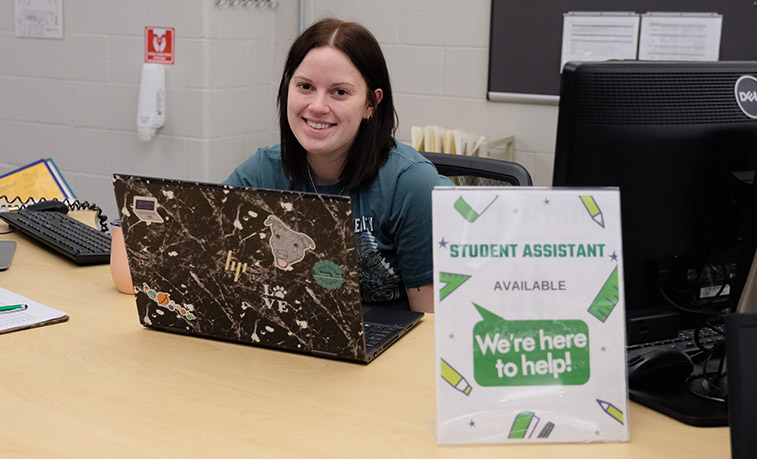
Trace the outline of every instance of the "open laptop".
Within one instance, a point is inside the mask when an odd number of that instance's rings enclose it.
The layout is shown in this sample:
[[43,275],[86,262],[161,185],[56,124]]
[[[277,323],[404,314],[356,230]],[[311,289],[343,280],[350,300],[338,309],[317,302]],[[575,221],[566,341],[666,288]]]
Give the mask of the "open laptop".
[[[362,307],[360,300],[353,217],[349,198],[298,192],[256,189],[115,174],[113,178],[115,195],[120,214],[140,322],[149,328],[309,354],[367,364],[413,327],[424,315],[420,313],[379,307]],[[367,332],[377,330],[379,339]],[[147,214],[142,203],[150,203]]]

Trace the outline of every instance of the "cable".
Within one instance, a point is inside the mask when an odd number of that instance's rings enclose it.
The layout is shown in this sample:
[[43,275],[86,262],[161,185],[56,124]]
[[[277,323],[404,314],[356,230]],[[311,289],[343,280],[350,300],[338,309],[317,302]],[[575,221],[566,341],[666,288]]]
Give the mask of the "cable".
[[[657,283],[658,292],[666,303],[670,306],[679,311],[700,316],[716,316],[721,314],[729,306],[727,301],[714,308],[709,309],[709,306],[714,304],[719,299],[724,298],[722,295],[728,285],[730,290],[731,283],[726,266],[720,257],[713,255],[705,257],[706,262],[704,263],[713,272],[718,273],[718,271],[709,260],[714,257],[721,270],[722,282],[717,293],[709,298],[705,301],[703,301],[695,295],[689,304],[696,307],[683,306],[671,298],[665,290],[665,279],[660,276]],[[692,286],[697,289],[699,281],[703,279],[704,270],[697,268],[697,277],[693,279]]]
[[[721,381],[728,375],[724,370],[725,360],[724,342],[722,341],[713,346],[706,354],[702,366],[702,374],[692,375],[687,380],[688,391],[697,396],[705,399],[722,403],[727,402],[727,397],[728,393],[727,389],[721,385]],[[716,353],[719,360],[717,371],[713,372],[708,371],[711,360]],[[692,389],[694,380],[701,379],[702,381],[698,387],[702,389],[703,393]]]

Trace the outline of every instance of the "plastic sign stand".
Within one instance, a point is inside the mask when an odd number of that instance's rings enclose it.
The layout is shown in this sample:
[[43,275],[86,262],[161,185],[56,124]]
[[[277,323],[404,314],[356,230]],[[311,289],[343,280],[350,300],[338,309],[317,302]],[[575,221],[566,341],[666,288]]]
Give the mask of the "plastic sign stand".
[[619,190],[615,189],[557,189],[514,187],[437,187],[433,192],[433,216],[437,405],[437,438],[439,443],[600,442],[628,441],[628,397],[627,393],[622,250]]

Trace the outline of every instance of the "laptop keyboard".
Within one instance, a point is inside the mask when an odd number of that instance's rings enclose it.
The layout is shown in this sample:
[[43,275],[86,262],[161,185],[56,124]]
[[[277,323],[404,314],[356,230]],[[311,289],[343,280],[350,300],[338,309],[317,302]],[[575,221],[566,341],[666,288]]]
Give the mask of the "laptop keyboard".
[[364,323],[366,348],[373,348],[377,347],[392,334],[396,333],[397,328],[374,323]]
[[111,242],[110,236],[74,219],[67,215],[56,211],[38,211],[22,210],[18,212],[0,213],[0,217],[11,226],[23,234],[35,240],[42,245],[69,258],[79,265],[100,264],[109,263]]

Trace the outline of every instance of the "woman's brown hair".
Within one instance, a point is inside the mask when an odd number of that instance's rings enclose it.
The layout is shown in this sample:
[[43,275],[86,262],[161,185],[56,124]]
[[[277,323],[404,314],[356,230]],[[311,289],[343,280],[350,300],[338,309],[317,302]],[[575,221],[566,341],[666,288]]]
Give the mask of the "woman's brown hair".
[[[374,108],[371,118],[362,121],[339,178],[348,191],[354,191],[367,184],[375,178],[379,169],[386,161],[394,142],[397,120],[388,71],[382,51],[375,37],[363,25],[329,18],[318,21],[312,25],[297,38],[290,49],[285,65],[278,92],[279,121],[281,136],[281,148],[284,171],[292,182],[304,183],[307,175],[307,165],[306,152],[292,132],[287,116],[288,91],[291,77],[310,50],[328,45],[345,53],[361,74],[367,84],[369,102]],[[381,89],[384,94],[379,104],[375,97],[375,89]]]

